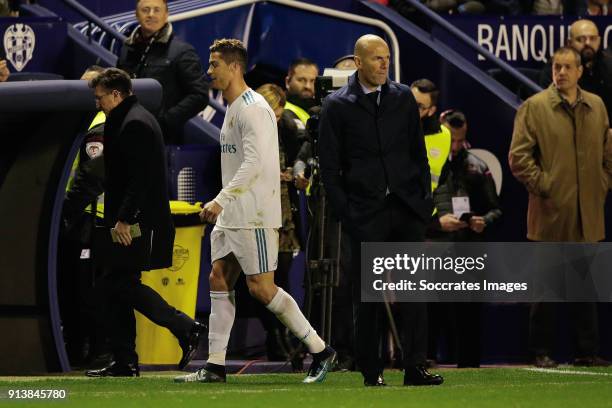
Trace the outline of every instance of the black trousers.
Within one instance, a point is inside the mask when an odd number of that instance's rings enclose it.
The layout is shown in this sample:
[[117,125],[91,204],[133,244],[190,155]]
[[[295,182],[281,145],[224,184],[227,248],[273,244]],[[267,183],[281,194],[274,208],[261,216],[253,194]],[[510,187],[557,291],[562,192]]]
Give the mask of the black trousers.
[[[355,327],[356,357],[358,367],[366,379],[373,379],[384,370],[384,362],[381,352],[383,330],[387,327],[385,306],[381,303],[360,302],[361,276],[361,242],[391,242],[395,241],[420,242],[424,240],[425,222],[395,196],[391,194],[386,199],[384,209],[366,218],[353,222],[348,231],[351,238],[353,299]],[[402,361],[405,368],[425,364],[427,348],[427,309],[425,303],[399,303],[393,306],[395,320],[398,324],[403,351]]]
[[110,340],[110,344],[115,360],[120,363],[138,363],[138,358],[135,348],[136,326],[134,310],[138,311],[154,323],[166,328],[180,340],[188,338],[194,321],[187,315],[171,306],[155,291],[141,282],[141,271],[127,269],[107,269],[101,279],[100,283],[106,299],[107,318],[105,319]]
[[[567,309],[567,316],[574,345],[574,354],[577,358],[594,356],[599,353],[599,335],[598,304],[593,302],[542,303],[532,303],[530,309],[529,345],[532,352],[536,355],[550,355],[554,349],[556,334],[556,318],[558,310],[563,307]],[[585,256],[577,262],[573,260],[570,267],[561,268],[554,273],[565,274],[565,280],[561,283],[568,297],[572,298],[574,285],[583,285],[589,281],[582,282],[579,278],[578,282],[573,281],[577,276],[584,275],[588,276],[591,265],[589,257],[585,251]],[[596,291],[594,287],[585,286],[577,293],[589,293],[582,290],[588,290],[594,298]]]
[[[353,316],[352,291],[352,280],[353,276],[351,266],[351,240],[346,233],[342,233],[341,242],[340,255],[339,285],[333,290],[332,323],[332,343],[338,354],[340,362],[348,358],[354,358],[355,354],[355,332]],[[337,232],[334,237],[334,248],[337,252]]]
[[[482,302],[453,302],[445,303],[428,303],[428,358],[445,363],[456,363],[458,367],[476,367],[480,366],[481,344],[481,326]],[[438,352],[442,338],[446,340],[446,352],[441,361]]]
[[575,357],[584,357],[597,355],[599,351],[599,329],[597,303],[591,302],[578,302],[565,304],[549,303],[532,303],[530,309],[530,328],[529,341],[531,351],[536,355],[550,355],[554,348],[556,335],[556,316],[558,309],[564,306],[567,307],[568,315],[568,319],[570,324],[575,350],[574,349]]
[[102,272],[93,267],[90,259],[79,259],[82,249],[89,246],[63,236],[61,236],[58,254],[58,290],[60,311],[66,348],[71,364],[78,365],[85,363],[84,359],[96,356],[108,351],[106,347],[106,332],[103,327],[105,305],[99,290],[94,284],[96,277]]

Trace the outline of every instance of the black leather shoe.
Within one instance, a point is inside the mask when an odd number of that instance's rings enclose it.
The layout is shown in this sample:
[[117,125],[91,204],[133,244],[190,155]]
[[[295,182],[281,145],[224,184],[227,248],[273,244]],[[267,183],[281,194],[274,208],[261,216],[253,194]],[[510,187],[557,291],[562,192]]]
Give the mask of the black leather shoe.
[[109,366],[100,369],[94,370],[89,370],[85,372],[85,375],[89,377],[139,377],[139,367],[137,363],[132,363],[124,364],[113,361]]
[[387,385],[385,382],[382,374],[379,374],[375,380],[369,380],[364,378],[364,384],[366,387],[373,386],[385,386]]
[[205,324],[195,321],[192,327],[190,332],[189,337],[179,342],[180,346],[182,350],[182,357],[178,364],[178,368],[181,370],[185,368],[189,363],[195,355],[198,347],[200,338],[205,332],[207,328]]
[[406,368],[404,375],[404,385],[420,386],[427,385],[439,385],[443,383],[443,377],[439,375],[429,373],[424,366],[413,366],[415,367]]
[[551,358],[547,355],[539,355],[535,357],[534,367],[545,368],[554,368],[558,366],[558,364]]

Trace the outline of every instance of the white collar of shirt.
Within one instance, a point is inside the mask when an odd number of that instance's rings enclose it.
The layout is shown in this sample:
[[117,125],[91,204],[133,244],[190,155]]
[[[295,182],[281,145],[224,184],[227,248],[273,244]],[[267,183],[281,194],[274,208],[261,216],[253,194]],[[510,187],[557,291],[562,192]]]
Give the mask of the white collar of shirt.
[[359,83],[363,91],[366,95],[372,92],[378,91],[381,92],[382,88],[382,87],[380,84],[375,90],[371,90],[366,87],[359,81]]
[[366,95],[370,93],[378,91],[379,93],[377,99],[377,105],[380,105],[380,95],[382,88],[382,87],[380,84],[376,89],[372,90],[371,90],[366,87],[359,81],[360,87],[361,85],[362,90]]

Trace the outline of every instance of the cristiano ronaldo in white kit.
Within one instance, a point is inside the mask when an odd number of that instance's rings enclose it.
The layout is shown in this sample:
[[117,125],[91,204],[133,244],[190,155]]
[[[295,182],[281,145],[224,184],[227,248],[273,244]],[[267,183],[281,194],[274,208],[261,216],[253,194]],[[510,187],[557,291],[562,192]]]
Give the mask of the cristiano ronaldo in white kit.
[[250,294],[263,304],[299,339],[304,343],[314,358],[304,383],[322,382],[335,362],[336,352],[321,339],[304,316],[292,297],[273,283],[278,255],[278,229],[281,225],[280,174],[278,136],[275,114],[263,97],[249,88],[243,78],[247,62],[246,47],[237,39],[216,40],[210,48],[209,69],[212,87],[221,91],[228,104],[220,138],[223,189],[213,200],[205,204],[200,215],[204,221],[215,224],[211,237],[211,251],[213,266],[209,279],[211,291],[211,312],[209,322],[209,356],[206,364],[194,373],[174,378],[176,382],[226,382],[225,357],[230,334],[235,315],[234,285],[241,271],[245,273]]
[[281,217],[279,163],[277,127],[274,113],[262,96],[249,88],[231,103],[227,110],[220,137],[222,178],[223,188],[214,201],[224,209],[218,217],[211,238],[212,262],[233,253],[245,274],[250,275],[276,270],[278,249],[278,235],[277,230],[281,225]]

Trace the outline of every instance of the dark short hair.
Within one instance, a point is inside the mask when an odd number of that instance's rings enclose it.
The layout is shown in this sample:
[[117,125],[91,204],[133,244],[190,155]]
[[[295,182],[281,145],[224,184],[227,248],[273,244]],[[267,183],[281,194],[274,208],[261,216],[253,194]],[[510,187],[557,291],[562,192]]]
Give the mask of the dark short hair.
[[555,56],[559,55],[568,54],[573,54],[575,58],[576,62],[576,66],[581,66],[582,62],[581,61],[581,57],[580,53],[573,48],[572,48],[568,46],[565,46],[558,48],[554,53],[551,61],[554,61]]
[[96,77],[90,81],[89,86],[92,89],[100,86],[108,90],[116,90],[124,96],[130,95],[132,91],[132,83],[129,75],[123,70],[116,68],[108,68],[104,70]]
[[[168,8],[168,0],[163,0],[164,5],[165,4],[167,10]],[[136,0],[136,6],[138,6],[138,4],[139,4],[141,0]]]
[[418,89],[422,93],[429,94],[430,96],[432,105],[437,105],[439,96],[439,91],[435,83],[428,79],[424,78],[414,81],[410,86],[410,88],[414,88]]
[[213,44],[209,47],[210,53],[217,52],[221,54],[221,59],[227,64],[234,63],[238,63],[241,68],[243,73],[246,73],[248,56],[245,45],[239,39],[218,39],[213,42]]
[[457,129],[462,128],[467,121],[464,113],[459,110],[452,109],[443,113],[443,120],[449,125],[453,128]]
[[290,77],[294,75],[296,67],[301,65],[308,66],[314,66],[317,70],[318,72],[318,65],[313,61],[307,58],[301,57],[292,61],[289,67],[287,76],[288,75]]

